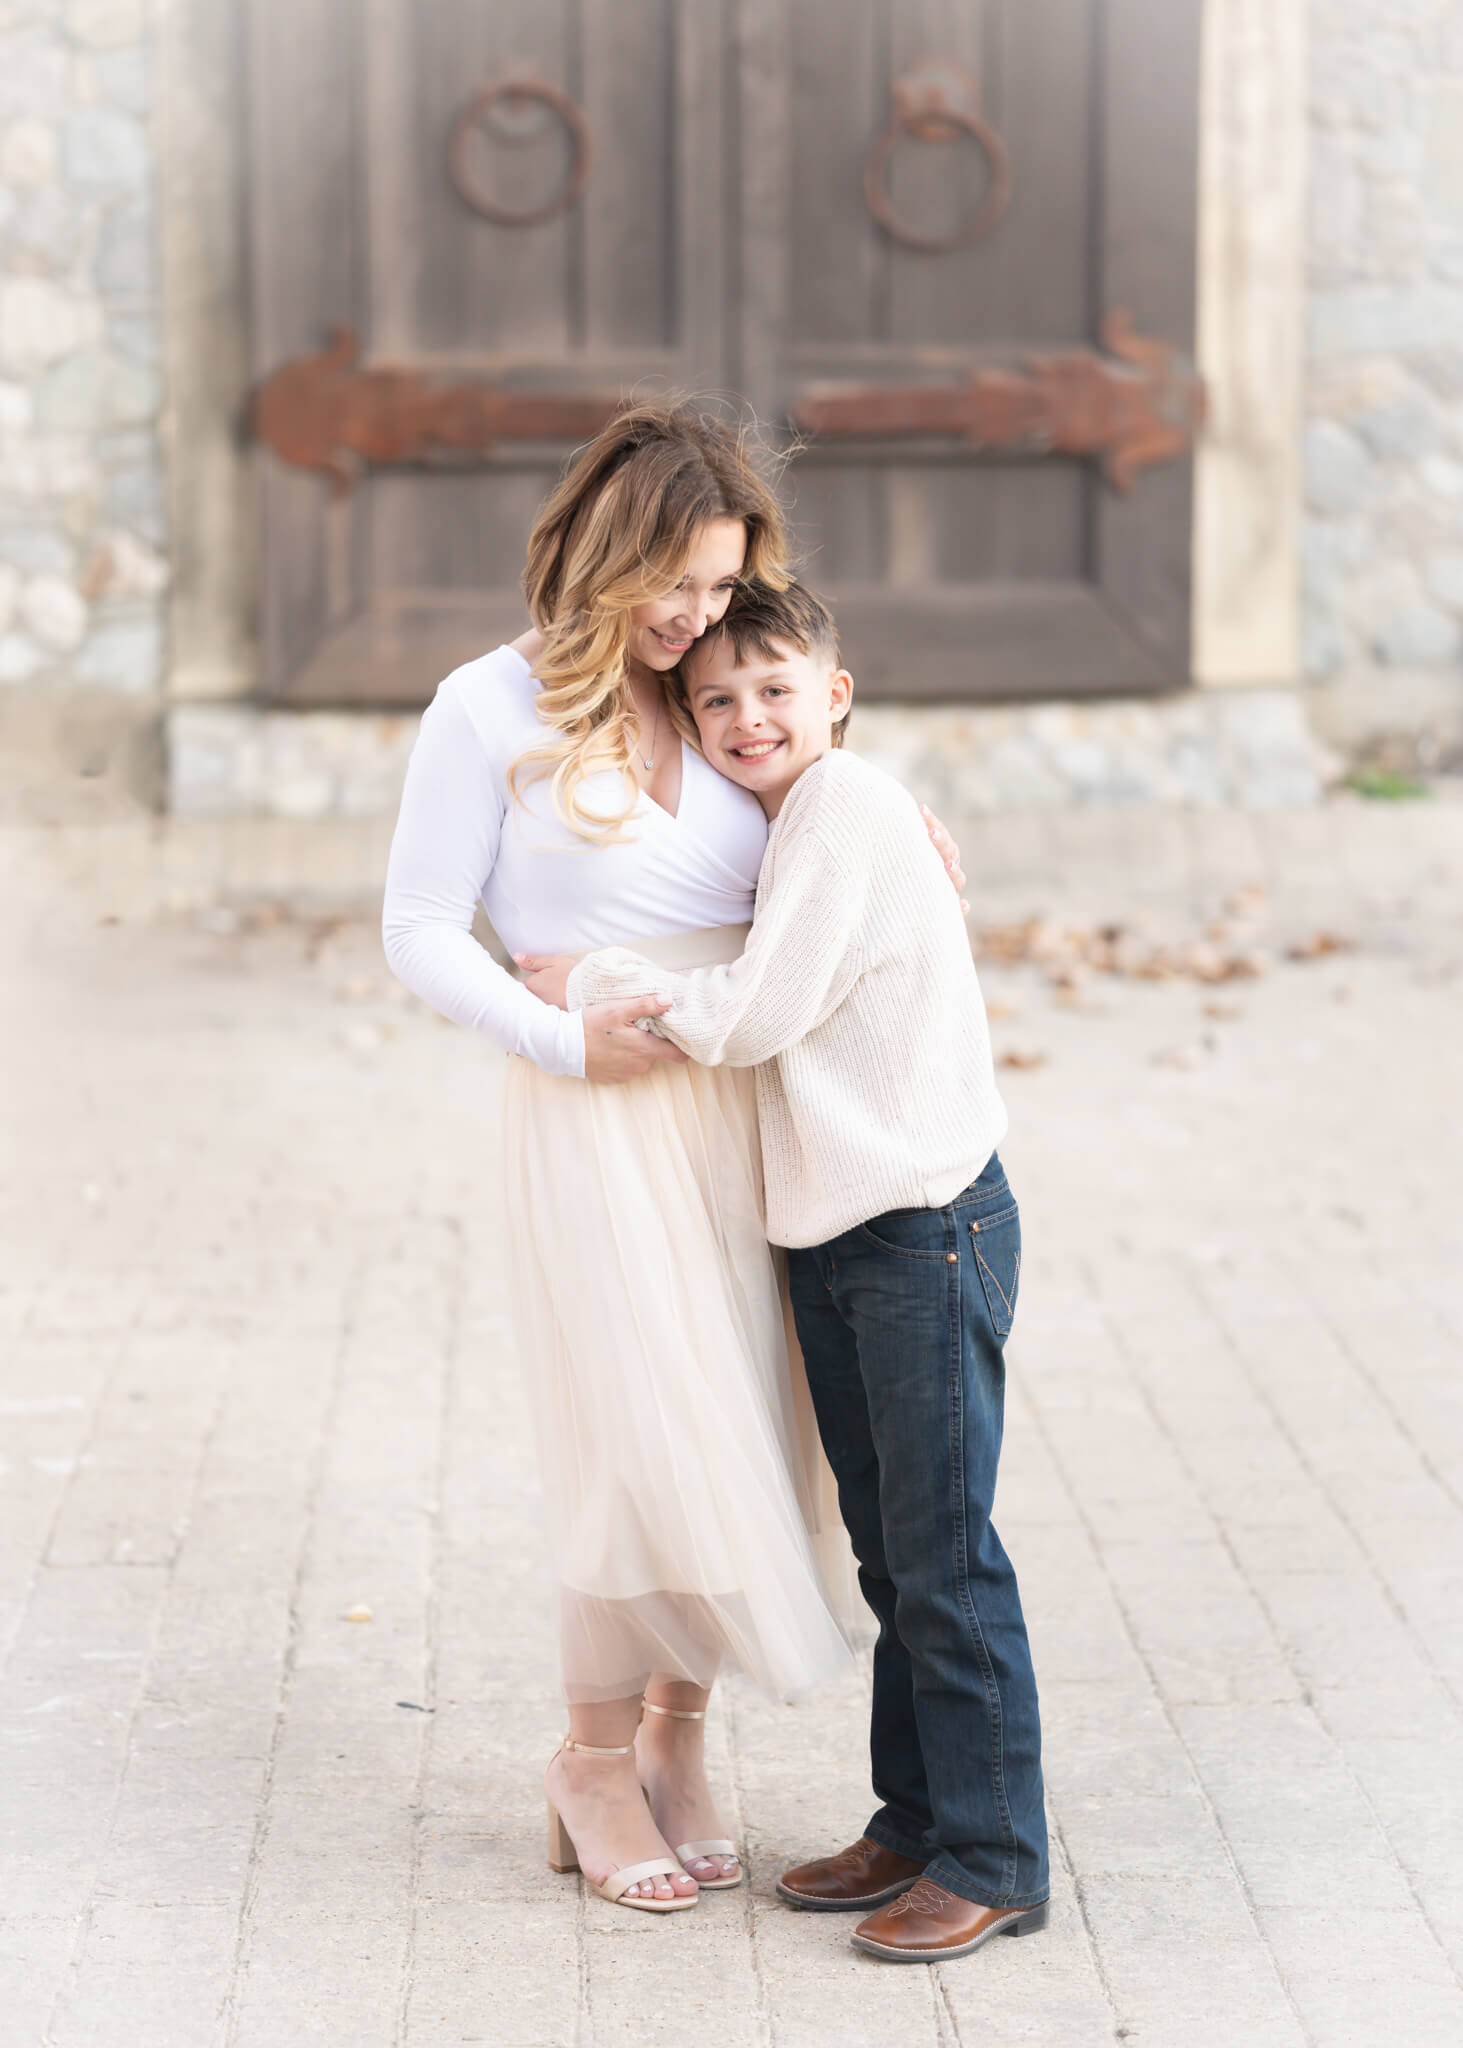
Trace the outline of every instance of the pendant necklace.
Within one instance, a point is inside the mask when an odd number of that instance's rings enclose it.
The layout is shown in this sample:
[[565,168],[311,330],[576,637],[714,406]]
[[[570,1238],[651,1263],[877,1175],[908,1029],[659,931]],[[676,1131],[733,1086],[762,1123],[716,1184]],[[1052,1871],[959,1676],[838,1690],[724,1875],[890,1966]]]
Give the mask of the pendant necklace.
[[648,773],[654,769],[654,757],[657,740],[662,700],[662,693],[658,690],[656,707],[649,754],[641,754],[643,766]]

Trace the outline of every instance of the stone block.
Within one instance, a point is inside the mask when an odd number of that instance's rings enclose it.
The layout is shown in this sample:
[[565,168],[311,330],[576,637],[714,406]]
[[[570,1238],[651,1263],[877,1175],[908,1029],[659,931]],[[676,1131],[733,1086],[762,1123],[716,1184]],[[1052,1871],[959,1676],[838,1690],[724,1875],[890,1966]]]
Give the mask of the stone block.
[[177,705],[171,709],[168,720],[170,808],[181,813],[247,813],[251,808],[254,757],[258,750],[258,715],[249,707]]
[[1365,50],[1349,42],[1335,43],[1319,38],[1312,57],[1310,88],[1311,116],[1319,127],[1346,132],[1360,127],[1380,132],[1395,126],[1400,112],[1398,79],[1376,61],[1370,37]]
[[1305,2037],[1312,2042],[1357,2043],[1406,2040],[1407,2048],[1453,2048],[1463,2029],[1463,1998],[1444,1954],[1419,1913],[1394,1910],[1339,1913],[1316,1907],[1264,1907],[1259,1912],[1260,1925],[1308,2031]]
[[112,210],[103,221],[94,259],[94,277],[98,289],[107,297],[129,299],[145,298],[154,288],[154,246],[151,210],[145,204],[137,203]]
[[165,541],[165,516],[161,478],[155,467],[127,469],[106,478],[101,503],[101,514],[108,523],[133,529],[152,547],[160,549]]
[[1435,446],[1440,433],[1436,410],[1419,397],[1364,414],[1356,420],[1355,426],[1372,454],[1382,459],[1412,459],[1422,456]]
[[1361,216],[1361,185],[1352,153],[1333,136],[1313,131],[1308,206],[1310,245],[1312,261],[1321,253],[1335,257],[1345,265],[1357,243]]
[[90,324],[73,292],[47,278],[24,276],[7,279],[0,287],[0,365],[20,376],[32,376],[71,353],[88,335]]
[[1434,77],[1424,88],[1426,136],[1424,148],[1422,189],[1427,210],[1434,219],[1453,228],[1463,228],[1463,79]]
[[1330,606],[1310,603],[1301,616],[1301,667],[1307,676],[1333,676],[1346,660],[1348,645],[1344,628]]
[[1441,604],[1453,610],[1463,611],[1463,548],[1434,549],[1425,560],[1424,573],[1428,589]]
[[26,186],[45,184],[54,177],[58,154],[56,132],[51,124],[34,120],[22,120],[12,124],[0,138],[0,179],[8,184]]
[[60,278],[68,274],[80,244],[84,225],[83,209],[69,189],[56,185],[41,185],[22,194],[8,229],[12,247],[30,258],[33,271]]
[[98,98],[104,103],[141,116],[149,111],[151,95],[149,70],[146,50],[142,46],[99,53],[91,61]]
[[50,2030],[57,2042],[99,2043],[107,2039],[157,2043],[207,2039],[227,1996],[238,1938],[236,1905],[197,1904],[159,1905],[147,1899],[126,1902],[102,1898],[89,1914],[85,1949],[78,1955],[79,1971],[62,1996]]
[[134,427],[101,435],[96,439],[95,450],[98,461],[108,472],[133,467],[155,467],[159,458],[154,431],[149,427]]
[[69,0],[65,20],[67,32],[74,41],[91,50],[105,51],[140,42],[145,34],[145,14],[143,0]]
[[1452,501],[1463,499],[1463,464],[1439,452],[1425,456],[1419,466],[1419,472],[1427,487],[1439,497]]
[[1463,328],[1463,289],[1420,283],[1405,289],[1364,286],[1313,296],[1308,311],[1309,342],[1312,359],[1323,362],[1360,354],[1382,354],[1453,346]]
[[145,694],[156,690],[161,680],[163,647],[161,621],[154,615],[101,623],[91,632],[75,659],[74,670],[81,681],[131,694]]
[[1367,505],[1374,489],[1372,466],[1359,436],[1330,419],[1311,422],[1305,433],[1305,467],[1307,500],[1316,511],[1332,514],[1355,512]]
[[68,115],[63,128],[62,154],[65,176],[76,186],[97,193],[142,191],[150,178],[150,162],[144,130],[134,116],[115,109],[93,108]]
[[76,352],[47,373],[35,390],[35,413],[38,427],[88,434],[151,419],[158,409],[160,390],[157,373],[98,347]]
[[146,546],[127,530],[121,529],[105,535],[93,551],[83,571],[81,588],[88,599],[118,599],[154,596],[167,586],[169,565],[162,556]]
[[1456,656],[1463,641],[1458,624],[1444,612],[1428,604],[1416,604],[1394,614],[1384,622],[1376,634],[1374,644],[1378,658],[1391,667],[1449,661]]
[[0,529],[0,560],[25,573],[70,575],[75,565],[76,555],[74,547],[63,535],[35,521],[30,521],[22,526]]
[[131,361],[155,368],[160,358],[160,338],[156,319],[143,314],[125,313],[110,313],[106,325],[106,338],[121,355]]
[[24,625],[39,643],[53,652],[66,653],[74,651],[85,637],[88,619],[88,607],[71,582],[57,575],[44,575],[33,578],[23,586],[19,599],[19,614]]
[[173,800],[178,808],[309,819],[330,814],[366,816],[390,811],[395,805],[417,721],[399,716],[321,712],[300,714],[197,705],[177,708],[171,719]]
[[26,682],[44,666],[47,658],[43,649],[27,634],[8,632],[0,636],[0,684],[13,684]]
[[0,123],[21,119],[53,120],[65,112],[68,96],[66,52],[55,39],[43,31],[7,35],[3,63],[0,67]]

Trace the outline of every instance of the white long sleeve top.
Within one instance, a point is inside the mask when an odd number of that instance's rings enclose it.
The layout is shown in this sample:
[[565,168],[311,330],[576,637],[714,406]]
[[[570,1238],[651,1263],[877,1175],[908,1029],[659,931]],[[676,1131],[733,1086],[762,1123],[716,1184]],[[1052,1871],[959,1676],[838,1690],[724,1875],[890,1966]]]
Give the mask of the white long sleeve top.
[[579,962],[569,977],[568,1001],[576,1006],[658,992],[673,1000],[656,1027],[702,1064],[756,1065],[768,1235],[789,1248],[822,1243],[890,1209],[941,1207],[978,1176],[1006,1130],[1006,1112],[995,1083],[985,1008],[957,900],[910,795],[892,778],[856,757],[835,750],[814,764],[794,785],[773,828],[760,876],[752,931],[742,958],[729,965],[673,974],[624,949],[599,951]]
[[[755,798],[717,773],[690,746],[683,746],[682,794],[675,817],[642,794],[622,841],[602,848],[586,841],[557,818],[545,778],[523,780],[520,802],[509,796],[506,773],[513,760],[546,736],[535,706],[539,686],[523,656],[506,644],[448,675],[425,713],[410,760],[388,867],[382,936],[389,966],[404,984],[438,1011],[555,1074],[584,1075],[583,1019],[540,1002],[473,938],[470,926],[479,900],[508,951],[575,952],[646,937],[746,923],[751,915],[768,826]],[[585,805],[610,815],[623,801],[622,784],[607,771],[583,784]]]

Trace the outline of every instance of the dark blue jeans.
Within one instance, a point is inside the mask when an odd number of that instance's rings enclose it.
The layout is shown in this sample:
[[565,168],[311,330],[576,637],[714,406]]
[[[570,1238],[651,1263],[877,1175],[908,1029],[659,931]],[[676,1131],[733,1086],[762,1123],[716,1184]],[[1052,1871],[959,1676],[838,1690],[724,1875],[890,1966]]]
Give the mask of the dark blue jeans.
[[871,1219],[826,1244],[789,1253],[792,1301],[820,1432],[836,1479],[865,1597],[877,1618],[871,1737],[874,1792],[881,1803],[865,1832],[884,1847],[923,1862],[936,1883],[983,1906],[1028,1906],[1049,1896],[1037,1691],[1014,1571],[990,1519],[1003,1429],[1004,1341],[1011,1327],[1019,1277],[1020,1216],[997,1157],[975,1182],[943,1210],[900,1210]]

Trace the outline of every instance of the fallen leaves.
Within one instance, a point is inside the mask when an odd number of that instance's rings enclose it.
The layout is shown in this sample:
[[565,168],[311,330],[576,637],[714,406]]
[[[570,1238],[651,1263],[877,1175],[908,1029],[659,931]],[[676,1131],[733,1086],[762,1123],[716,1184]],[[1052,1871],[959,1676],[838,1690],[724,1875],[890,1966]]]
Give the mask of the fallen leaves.
[[974,935],[975,958],[1005,965],[1029,964],[1037,966],[1054,989],[1071,993],[1091,974],[1146,981],[1162,981],[1185,977],[1207,984],[1256,979],[1267,971],[1268,958],[1254,946],[1225,943],[1232,936],[1227,926],[1211,924],[1207,938],[1167,945],[1151,940],[1134,926],[1118,923],[1089,927],[1055,924],[1037,915],[1015,924],[985,926]]
[[1318,959],[1353,950],[1354,941],[1328,931],[1320,931],[1304,940],[1292,943],[1285,948],[1284,957],[1289,960],[1298,962]]
[[[976,929],[971,942],[976,959],[993,965],[1035,967],[1062,1003],[1075,1004],[1085,984],[1095,975],[1146,983],[1186,979],[1206,987],[1255,980],[1268,973],[1272,955],[1257,942],[1265,924],[1267,895],[1259,884],[1246,884],[1225,897],[1220,914],[1205,920],[1201,935],[1161,940],[1148,929],[1143,918],[1089,924],[1061,922],[1036,914],[1015,922],[990,924]],[[1287,943],[1279,956],[1293,964],[1325,960],[1354,949],[1354,941],[1331,929],[1321,929]]]
[[998,1068],[1017,1070],[1036,1070],[1047,1064],[1048,1055],[1044,1052],[1009,1049],[1000,1054],[995,1061]]

